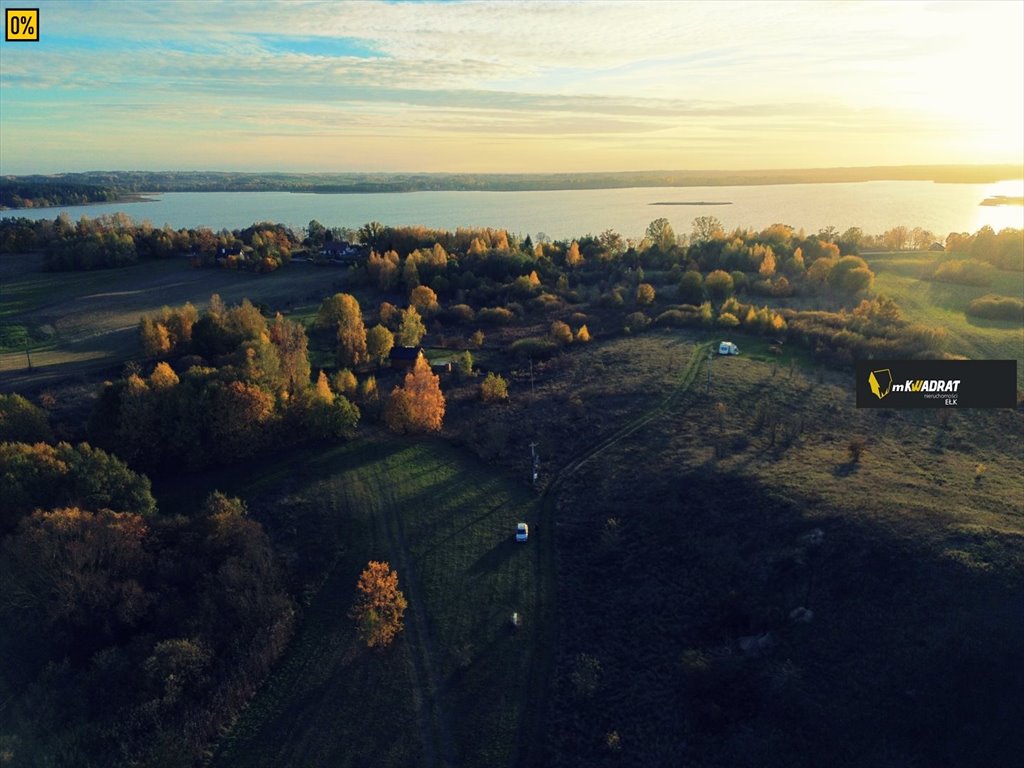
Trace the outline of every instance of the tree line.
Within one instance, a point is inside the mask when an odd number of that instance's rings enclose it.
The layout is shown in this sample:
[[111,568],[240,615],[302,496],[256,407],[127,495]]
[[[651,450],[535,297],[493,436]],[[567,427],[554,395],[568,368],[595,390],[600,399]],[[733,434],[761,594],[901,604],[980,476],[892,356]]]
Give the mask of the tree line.
[[32,208],[65,205],[80,205],[99,202],[114,202],[121,199],[121,193],[114,187],[105,185],[22,181],[0,181],[0,208]]
[[57,218],[34,221],[23,218],[0,218],[0,253],[44,252],[44,269],[55,271],[88,270],[129,266],[142,261],[188,255],[195,266],[219,266],[263,272],[272,271],[290,259],[292,251],[301,244],[303,238],[284,225],[267,222],[256,223],[244,229],[214,231],[208,228],[173,229],[168,225],[158,228],[147,222],[136,224],[127,214],[119,213],[91,218],[83,215],[76,223],[63,211]]

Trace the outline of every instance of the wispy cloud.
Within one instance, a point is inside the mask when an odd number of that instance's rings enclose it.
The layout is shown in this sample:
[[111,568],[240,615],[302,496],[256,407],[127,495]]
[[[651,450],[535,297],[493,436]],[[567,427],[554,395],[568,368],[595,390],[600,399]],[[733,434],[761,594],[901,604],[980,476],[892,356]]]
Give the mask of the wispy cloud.
[[[441,169],[438,157],[416,156],[408,141],[486,145],[500,137],[509,154],[464,159],[481,170],[544,170],[523,165],[552,155],[540,144],[578,141],[579,151],[561,156],[591,168],[739,166],[759,156],[758,166],[775,166],[802,144],[809,158],[824,147],[837,155],[831,164],[1016,160],[1024,156],[1024,5],[1017,3],[930,3],[448,2],[436,3],[328,2],[202,2],[91,3],[40,2],[42,42],[2,47],[2,171],[59,170],[34,144],[41,124],[87,155],[86,166],[118,166],[125,136],[131,137],[147,167],[195,167],[213,153],[220,134],[224,156],[235,168],[248,165],[234,144],[239,133],[300,164],[319,139],[327,155],[332,139],[365,137],[366,158],[382,169]],[[184,141],[168,157],[167,138],[184,130],[203,135],[204,155]],[[610,150],[603,137],[630,137],[638,149],[631,164],[625,143]],[[723,142],[711,159],[695,135]],[[960,156],[973,141],[979,148],[971,157]],[[864,132],[886,141],[862,141]]]

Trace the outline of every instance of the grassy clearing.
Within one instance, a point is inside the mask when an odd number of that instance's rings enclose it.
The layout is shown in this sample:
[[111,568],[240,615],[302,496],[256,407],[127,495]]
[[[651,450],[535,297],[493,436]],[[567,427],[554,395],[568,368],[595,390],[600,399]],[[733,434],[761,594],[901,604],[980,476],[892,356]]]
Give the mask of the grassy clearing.
[[[875,290],[894,299],[912,321],[935,327],[945,327],[949,333],[948,351],[979,359],[1018,359],[1018,386],[1024,385],[1024,328],[1012,321],[990,320],[966,316],[966,310],[971,300],[989,293],[1018,297],[1024,295],[1024,277],[1019,273],[994,270],[992,284],[985,286],[969,286],[919,279],[936,261],[936,254],[909,253],[871,254],[868,261],[876,273]],[[938,260],[948,258],[939,253]]]
[[[270,472],[256,466],[218,478],[217,487],[242,490],[274,536],[288,538],[297,554],[316,547],[324,525],[343,528],[342,545],[320,588],[313,590],[297,636],[281,664],[221,746],[213,764],[228,766],[326,765],[444,765],[489,766],[508,763],[524,709],[530,705],[525,684],[534,639],[539,563],[535,542],[517,546],[512,538],[516,521],[533,522],[534,505],[529,493],[442,442],[361,443],[298,454]],[[370,558],[390,561],[410,602],[405,631],[389,650],[371,653],[357,646],[352,622],[346,616],[358,574]],[[165,505],[184,509],[205,490],[202,479],[192,489],[182,489]],[[524,627],[514,635],[508,624],[513,610],[524,616]]]

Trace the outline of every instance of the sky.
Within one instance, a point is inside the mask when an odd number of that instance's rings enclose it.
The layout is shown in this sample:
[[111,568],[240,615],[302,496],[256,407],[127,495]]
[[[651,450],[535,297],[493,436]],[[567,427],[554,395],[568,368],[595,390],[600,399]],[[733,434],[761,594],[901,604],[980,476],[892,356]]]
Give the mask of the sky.
[[40,42],[0,42],[0,175],[95,170],[155,170],[433,172],[570,172],[646,170],[800,168],[878,165],[1024,163],[1024,2],[652,2],[272,2],[120,2],[0,0],[1,7],[40,7]]

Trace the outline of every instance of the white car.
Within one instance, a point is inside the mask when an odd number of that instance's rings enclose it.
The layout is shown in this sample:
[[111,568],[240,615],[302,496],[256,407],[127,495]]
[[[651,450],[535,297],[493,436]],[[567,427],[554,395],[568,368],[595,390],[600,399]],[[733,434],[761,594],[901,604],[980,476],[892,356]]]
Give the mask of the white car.
[[516,542],[527,542],[529,533],[528,525],[523,522],[517,523],[516,536]]
[[739,348],[733,343],[729,341],[722,341],[719,346],[718,351],[719,355],[739,355]]

